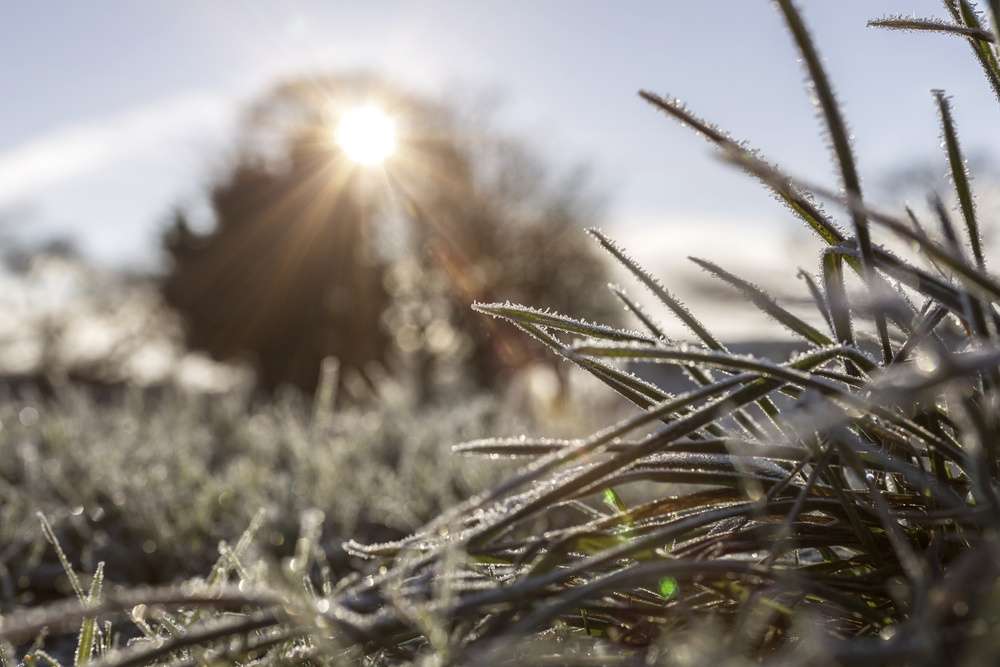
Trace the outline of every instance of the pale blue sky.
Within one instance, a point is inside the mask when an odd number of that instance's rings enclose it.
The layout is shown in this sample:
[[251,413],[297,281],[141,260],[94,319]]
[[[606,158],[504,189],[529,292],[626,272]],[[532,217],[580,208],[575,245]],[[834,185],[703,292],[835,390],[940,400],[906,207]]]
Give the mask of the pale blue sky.
[[[0,23],[0,216],[7,221],[0,234],[71,234],[95,258],[132,265],[154,259],[157,230],[172,202],[197,200],[199,187],[230,138],[236,111],[277,76],[314,70],[364,67],[379,70],[401,83],[432,94],[453,90],[503,94],[501,121],[534,142],[542,153],[557,162],[590,161],[610,201],[608,228],[663,237],[678,226],[756,238],[768,225],[795,224],[759,187],[713,161],[706,144],[645,106],[634,94],[641,86],[687,99],[693,109],[752,143],[793,172],[830,182],[833,176],[795,52],[776,11],[764,0],[620,2],[555,1],[399,2],[318,1],[270,2],[167,0],[159,2],[6,2]],[[998,109],[965,43],[945,36],[892,33],[865,28],[868,17],[893,13],[943,16],[935,0],[800,0],[847,111],[864,173],[870,180],[905,161],[939,158],[937,121],[929,90],[940,86],[951,92],[966,148],[999,152]]]

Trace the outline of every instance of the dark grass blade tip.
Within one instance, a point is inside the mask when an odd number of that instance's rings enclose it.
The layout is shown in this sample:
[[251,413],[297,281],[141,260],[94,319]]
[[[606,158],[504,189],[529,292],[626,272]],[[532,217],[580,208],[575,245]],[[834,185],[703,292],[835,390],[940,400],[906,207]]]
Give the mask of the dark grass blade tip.
[[971,37],[991,42],[995,41],[994,35],[987,30],[960,25],[933,18],[912,18],[901,16],[888,16],[878,19],[870,20],[867,25],[872,27],[896,30],[933,32],[957,35],[963,37]]

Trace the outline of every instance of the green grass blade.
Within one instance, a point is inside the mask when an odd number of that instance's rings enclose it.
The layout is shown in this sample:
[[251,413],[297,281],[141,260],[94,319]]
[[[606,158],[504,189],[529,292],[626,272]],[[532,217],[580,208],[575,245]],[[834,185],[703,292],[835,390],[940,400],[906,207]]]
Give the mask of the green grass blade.
[[[79,666],[91,662],[96,648],[100,646],[100,632],[97,617],[87,617],[82,621],[76,649],[74,655],[74,665]],[[99,562],[93,576],[87,597],[86,606],[91,607],[100,605],[103,589],[105,562]]]
[[990,11],[995,39],[994,38],[995,43],[1000,44],[1000,0],[989,0]]
[[[841,255],[828,249],[822,255],[821,266],[825,292],[829,306],[830,316],[835,336],[840,344],[854,346],[853,326],[845,286]],[[845,360],[845,368],[850,372],[857,371]]]

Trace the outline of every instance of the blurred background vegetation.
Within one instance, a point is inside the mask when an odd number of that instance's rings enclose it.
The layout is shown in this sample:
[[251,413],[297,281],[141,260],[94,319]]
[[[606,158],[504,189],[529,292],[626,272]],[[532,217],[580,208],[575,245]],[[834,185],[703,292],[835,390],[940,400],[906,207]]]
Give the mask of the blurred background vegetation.
[[[341,400],[365,400],[380,376],[407,377],[425,401],[445,392],[504,388],[520,370],[542,363],[563,393],[566,374],[533,344],[471,313],[471,302],[509,299],[615,323],[620,311],[603,288],[610,278],[609,266],[579,230],[598,222],[603,195],[590,186],[584,166],[560,174],[515,137],[493,128],[482,114],[405,91],[366,73],[300,77],[278,83],[246,108],[237,139],[204,185],[209,210],[177,205],[161,234],[166,263],[162,273],[118,274],[89,265],[70,243],[57,240],[34,247],[10,247],[7,260],[9,274],[25,287],[20,302],[31,314],[7,342],[8,385],[22,388],[34,381],[47,392],[58,379],[110,386],[136,380],[156,384],[176,382],[220,390],[247,381],[268,395],[285,386],[311,394],[318,384],[321,364],[328,357],[338,362]],[[365,170],[344,156],[333,137],[336,119],[347,109],[374,102],[383,107],[400,127],[400,159],[389,169]]]
[[[610,278],[606,264],[578,230],[595,221],[597,197],[589,191],[582,171],[557,176],[523,143],[499,133],[444,104],[398,90],[371,76],[314,76],[280,84],[251,106],[231,163],[209,186],[213,222],[207,231],[195,232],[185,211],[178,211],[164,241],[170,264],[162,287],[166,301],[182,316],[187,343],[222,360],[249,361],[265,391],[288,384],[310,392],[316,385],[321,360],[330,355],[338,359],[344,373],[366,377],[374,365],[394,373],[412,372],[423,391],[431,392],[442,373],[477,386],[495,388],[538,356],[518,338],[495,330],[468,310],[473,301],[507,298],[614,320],[617,312],[608,299],[593,297]],[[374,173],[359,169],[332,144],[332,121],[344,110],[377,101],[401,128],[400,158],[388,168]],[[572,270],[552,271],[554,266],[573,266]]]

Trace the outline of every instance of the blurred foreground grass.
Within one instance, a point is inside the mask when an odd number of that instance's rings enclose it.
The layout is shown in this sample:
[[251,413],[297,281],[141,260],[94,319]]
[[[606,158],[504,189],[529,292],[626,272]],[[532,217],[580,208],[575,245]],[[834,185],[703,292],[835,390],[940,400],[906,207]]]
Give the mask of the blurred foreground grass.
[[0,545],[0,594],[5,612],[20,604],[33,604],[71,593],[54,552],[45,543],[36,513],[47,515],[73,564],[90,573],[104,560],[109,582],[156,585],[207,573],[219,556],[219,541],[235,541],[261,510],[265,516],[254,547],[277,558],[292,554],[302,513],[322,507],[323,548],[337,576],[350,569],[339,541],[360,534],[377,541],[402,537],[450,505],[494,481],[499,472],[450,453],[451,444],[504,427],[495,402],[481,398],[421,410],[403,396],[380,401],[377,406],[316,415],[308,402],[291,396],[254,406],[242,395],[207,397],[174,392],[154,397],[137,392],[99,403],[80,390],[66,390],[50,401],[13,401],[0,404]]

